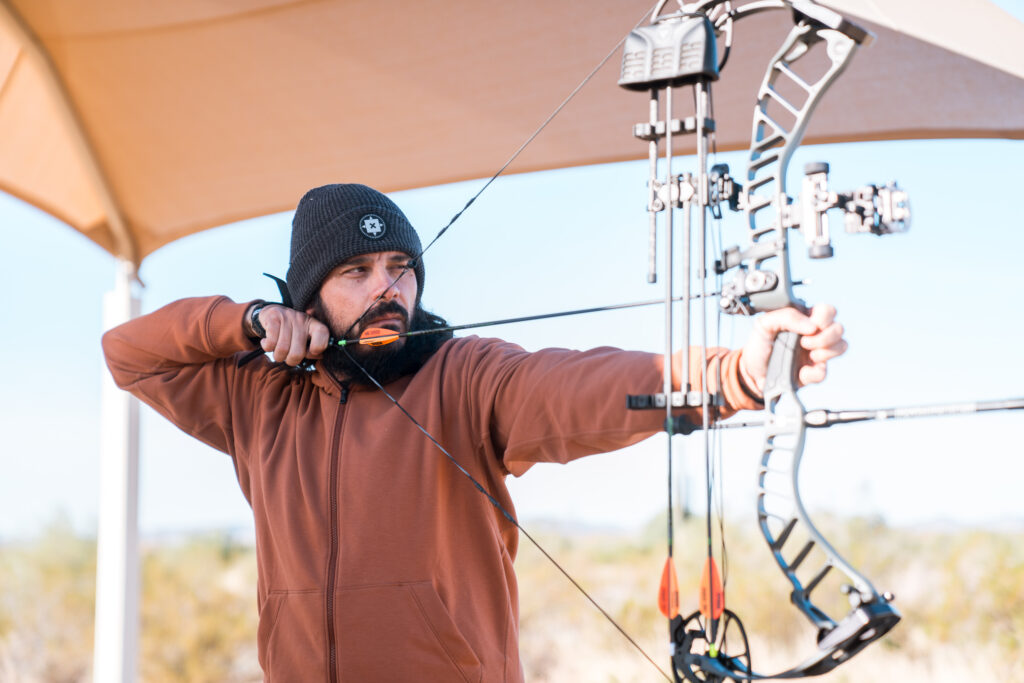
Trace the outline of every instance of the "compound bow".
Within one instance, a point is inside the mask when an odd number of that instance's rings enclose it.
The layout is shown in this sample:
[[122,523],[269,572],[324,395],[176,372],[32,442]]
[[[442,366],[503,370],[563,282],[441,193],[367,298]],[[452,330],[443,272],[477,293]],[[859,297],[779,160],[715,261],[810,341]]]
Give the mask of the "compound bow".
[[[827,191],[828,164],[808,165],[801,195],[795,203],[786,193],[787,166],[823,93],[845,69],[859,45],[869,42],[872,34],[832,11],[807,0],[760,0],[744,4],[706,0],[662,16],[666,0],[657,4],[650,25],[633,31],[626,43],[620,86],[650,92],[650,121],[636,125],[634,135],[648,142],[651,172],[649,202],[652,282],[658,213],[665,210],[666,291],[672,295],[673,208],[683,210],[683,300],[687,301],[690,284],[690,211],[695,204],[698,212],[698,261],[706,264],[707,214],[719,216],[721,202],[746,214],[750,245],[726,250],[715,264],[716,275],[735,274],[721,289],[719,304],[723,313],[748,315],[790,307],[806,309],[794,293],[789,257],[788,229],[798,229],[805,236],[812,259],[833,256],[826,212],[835,207],[845,212],[847,231],[885,234],[903,230],[910,218],[906,195],[894,186],[868,186],[850,194]],[[799,494],[798,477],[804,447],[805,411],[798,395],[799,335],[783,331],[775,340],[764,389],[766,417],[758,486],[757,506],[760,530],[791,587],[791,601],[818,630],[817,649],[805,662],[770,676],[753,671],[745,630],[737,614],[724,608],[724,594],[711,548],[709,427],[716,398],[705,391],[673,391],[668,371],[663,394],[630,398],[631,408],[665,408],[668,434],[684,430],[672,407],[701,406],[709,482],[708,511],[708,554],[701,591],[701,609],[685,618],[678,613],[678,600],[671,594],[675,581],[670,549],[662,591],[662,610],[670,620],[674,680],[707,681],[796,678],[828,672],[889,631],[900,619],[888,593],[881,593],[830,544],[812,522]],[[725,164],[707,170],[708,139],[714,134],[710,90],[727,58],[735,20],[769,9],[792,9],[795,25],[769,65],[757,95],[745,187],[733,181]],[[813,592],[834,568],[850,581],[842,587],[853,607],[844,617],[834,617],[812,599]],[[673,134],[695,134],[699,173],[674,176],[671,169]],[[672,90],[680,86],[692,87],[696,113],[685,119],[673,119]],[[797,63],[824,50],[824,69],[801,69]],[[658,179],[658,145],[665,139],[665,180]],[[665,95],[664,121],[659,118],[659,94]],[[683,328],[683,348],[690,344],[688,321]],[[696,274],[705,294],[706,268]],[[718,40],[726,42],[722,60],[717,57]],[[667,306],[667,327],[672,328],[672,306]],[[816,549],[821,561],[807,562]]]
[[[718,291],[721,313],[748,315],[789,307],[806,308],[793,291],[795,284],[790,271],[788,230],[801,231],[813,259],[833,256],[827,211],[841,210],[847,232],[885,234],[905,230],[910,217],[906,194],[893,184],[840,193],[827,190],[828,164],[808,164],[800,195],[795,202],[786,193],[786,170],[819,100],[871,34],[853,22],[811,0],[703,0],[662,15],[667,0],[657,2],[649,25],[635,28],[625,41],[620,86],[650,93],[649,120],[634,127],[634,135],[649,143],[649,282],[656,280],[658,215],[664,215],[666,358],[674,348],[673,302],[683,300],[682,344],[690,347],[690,300],[701,300],[701,347],[706,349],[707,247],[707,216],[720,217],[722,204],[747,216],[749,245],[725,250],[713,266],[716,276],[733,275]],[[1024,408],[1024,399],[936,408],[875,411],[805,411],[798,395],[799,336],[782,332],[774,343],[764,390],[764,439],[759,470],[757,507],[760,530],[790,586],[791,602],[817,630],[816,650],[803,662],[773,675],[754,672],[745,630],[738,616],[724,607],[724,593],[711,549],[709,482],[708,554],[699,610],[684,618],[678,611],[677,583],[672,558],[672,502],[669,490],[669,557],[663,577],[660,605],[670,621],[673,680],[708,682],[815,676],[830,671],[888,632],[900,620],[889,593],[880,592],[830,544],[812,522],[799,494],[798,479],[806,428],[870,419]],[[757,95],[745,187],[736,182],[722,163],[707,170],[708,148],[714,132],[710,90],[728,59],[735,20],[777,8],[792,11],[795,25],[769,64]],[[629,408],[665,410],[669,449],[669,477],[671,483],[672,436],[697,429],[675,414],[675,408],[701,407],[705,455],[710,479],[709,432],[720,427],[713,416],[722,399],[705,391],[707,363],[703,357],[703,389],[675,391],[670,367],[665,369],[663,393],[628,397]],[[852,604],[849,613],[836,617],[811,597],[833,569],[846,578],[841,590]],[[673,136],[695,134],[699,172],[673,175]],[[682,210],[682,297],[674,296],[674,210]],[[673,88],[693,89],[695,115],[673,119]],[[700,294],[691,294],[691,211],[696,207]],[[539,550],[639,649],[634,640],[538,545]],[[505,164],[423,250],[429,249],[509,164]],[[531,542],[537,543],[475,479],[473,483]],[[660,141],[665,140],[665,177],[658,178]],[[421,431],[461,470],[445,448],[406,413]],[[824,68],[802,70],[813,54],[824,60]],[[682,378],[690,377],[685,351]],[[659,108],[664,96],[664,119]]]

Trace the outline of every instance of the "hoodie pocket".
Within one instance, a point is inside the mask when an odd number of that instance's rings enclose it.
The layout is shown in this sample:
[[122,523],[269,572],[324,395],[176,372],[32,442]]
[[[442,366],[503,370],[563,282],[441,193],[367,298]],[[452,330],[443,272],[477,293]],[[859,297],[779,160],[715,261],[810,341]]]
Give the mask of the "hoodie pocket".
[[430,582],[409,583],[339,588],[336,594],[337,649],[339,670],[343,681],[385,681],[408,680],[477,682],[481,680],[481,662],[465,639]]
[[257,634],[259,663],[265,674],[267,680],[287,682],[296,681],[326,681],[324,644],[326,640],[323,627],[324,600],[322,590],[304,591],[271,591],[261,609]]

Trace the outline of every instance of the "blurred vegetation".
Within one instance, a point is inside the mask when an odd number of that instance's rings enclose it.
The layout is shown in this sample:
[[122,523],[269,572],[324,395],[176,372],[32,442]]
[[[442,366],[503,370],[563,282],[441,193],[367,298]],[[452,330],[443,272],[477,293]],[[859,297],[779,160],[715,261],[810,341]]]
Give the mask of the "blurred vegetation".
[[[256,570],[254,549],[219,533],[143,546],[141,562],[140,637],[139,679],[148,683],[242,683],[262,681],[256,653]],[[65,520],[58,520],[35,540],[0,545],[0,683],[74,683],[92,680],[92,666],[96,563],[95,539],[77,536]]]
[[[890,634],[829,674],[814,679],[823,683],[886,681],[939,683],[970,680],[994,680],[1024,683],[1024,533],[970,529],[933,530],[889,528],[879,520],[824,518],[815,520],[824,536],[881,591],[892,591],[904,619]],[[521,649],[529,681],[653,681],[661,676],[531,545],[523,542],[517,562],[521,607]],[[657,609],[657,592],[666,556],[665,519],[652,522],[641,535],[539,529],[533,533],[567,570],[666,672],[669,666],[667,622]],[[766,672],[782,671],[804,661],[814,650],[815,632],[790,603],[786,581],[753,523],[725,524],[726,562],[722,562],[718,540],[714,545],[720,568],[726,573],[726,605],[741,617],[749,637],[754,669]],[[706,545],[703,519],[676,522],[675,553],[682,614],[695,612]],[[840,619],[849,609],[836,571],[814,593],[815,602],[828,604]]]
[[[1024,534],[1002,531],[893,529],[873,519],[820,519],[823,533],[882,590],[893,590],[904,619],[891,634],[819,682],[994,680],[1024,682]],[[255,555],[252,547],[219,533],[146,544],[142,559],[140,680],[149,683],[248,683],[262,680],[256,657]],[[95,541],[75,534],[66,521],[58,521],[32,541],[0,544],[0,683],[75,683],[91,681],[95,571]],[[655,670],[530,544],[523,542],[517,563],[521,603],[521,648],[528,681],[657,681]],[[571,530],[537,524],[530,530],[661,667],[667,670],[667,627],[655,601],[666,553],[663,519],[634,534]],[[784,580],[753,524],[726,524],[727,562],[718,561],[727,574],[727,606],[739,614],[747,628],[755,668],[776,672],[805,659],[813,648],[814,633],[789,603]],[[677,523],[675,544],[683,613],[695,610],[705,542],[703,520]]]
[[14,683],[42,681],[60,683],[86,680],[91,674],[95,588],[95,542],[77,537],[66,519],[56,520],[36,541],[0,547],[0,681]]
[[257,659],[256,566],[254,548],[221,535],[192,537],[182,542],[150,548],[143,556],[141,581],[142,589],[139,671],[141,681],[156,683],[188,682],[193,683],[227,683],[263,680]]

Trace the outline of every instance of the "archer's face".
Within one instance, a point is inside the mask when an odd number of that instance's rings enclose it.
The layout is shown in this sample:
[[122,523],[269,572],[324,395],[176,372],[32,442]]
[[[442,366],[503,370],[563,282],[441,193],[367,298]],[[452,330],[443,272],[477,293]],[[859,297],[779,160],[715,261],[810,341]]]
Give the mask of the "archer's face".
[[[372,253],[351,258],[333,269],[323,281],[319,293],[327,319],[323,321],[336,337],[346,334],[350,338],[358,337],[362,331],[370,327],[378,327],[400,332],[406,332],[416,300],[418,286],[414,272],[403,274],[411,257],[403,252],[391,251]],[[371,305],[372,309],[353,330],[347,331]],[[399,346],[405,342],[403,338],[392,344]],[[315,314],[311,307],[306,313]]]

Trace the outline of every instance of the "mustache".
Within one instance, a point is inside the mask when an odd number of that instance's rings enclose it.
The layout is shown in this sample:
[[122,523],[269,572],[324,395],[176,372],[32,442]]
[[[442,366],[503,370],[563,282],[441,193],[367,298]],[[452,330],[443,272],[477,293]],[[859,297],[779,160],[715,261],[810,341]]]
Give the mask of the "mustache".
[[374,306],[362,317],[358,325],[360,333],[375,321],[384,317],[400,317],[406,329],[409,329],[409,323],[410,317],[408,311],[400,304],[392,300],[393,301],[381,302]]
[[[317,363],[327,371],[343,380],[367,387],[374,386],[365,376],[362,367],[381,383],[385,385],[401,377],[415,372],[445,343],[453,337],[453,331],[447,330],[441,333],[409,337],[402,346],[391,345],[380,347],[351,346],[347,347],[329,346],[322,357]],[[428,312],[417,305],[408,316],[407,330],[428,330],[447,327],[447,323],[444,319]],[[369,320],[385,315],[406,319],[405,309],[399,304],[390,303],[380,306],[374,306],[364,318]]]

